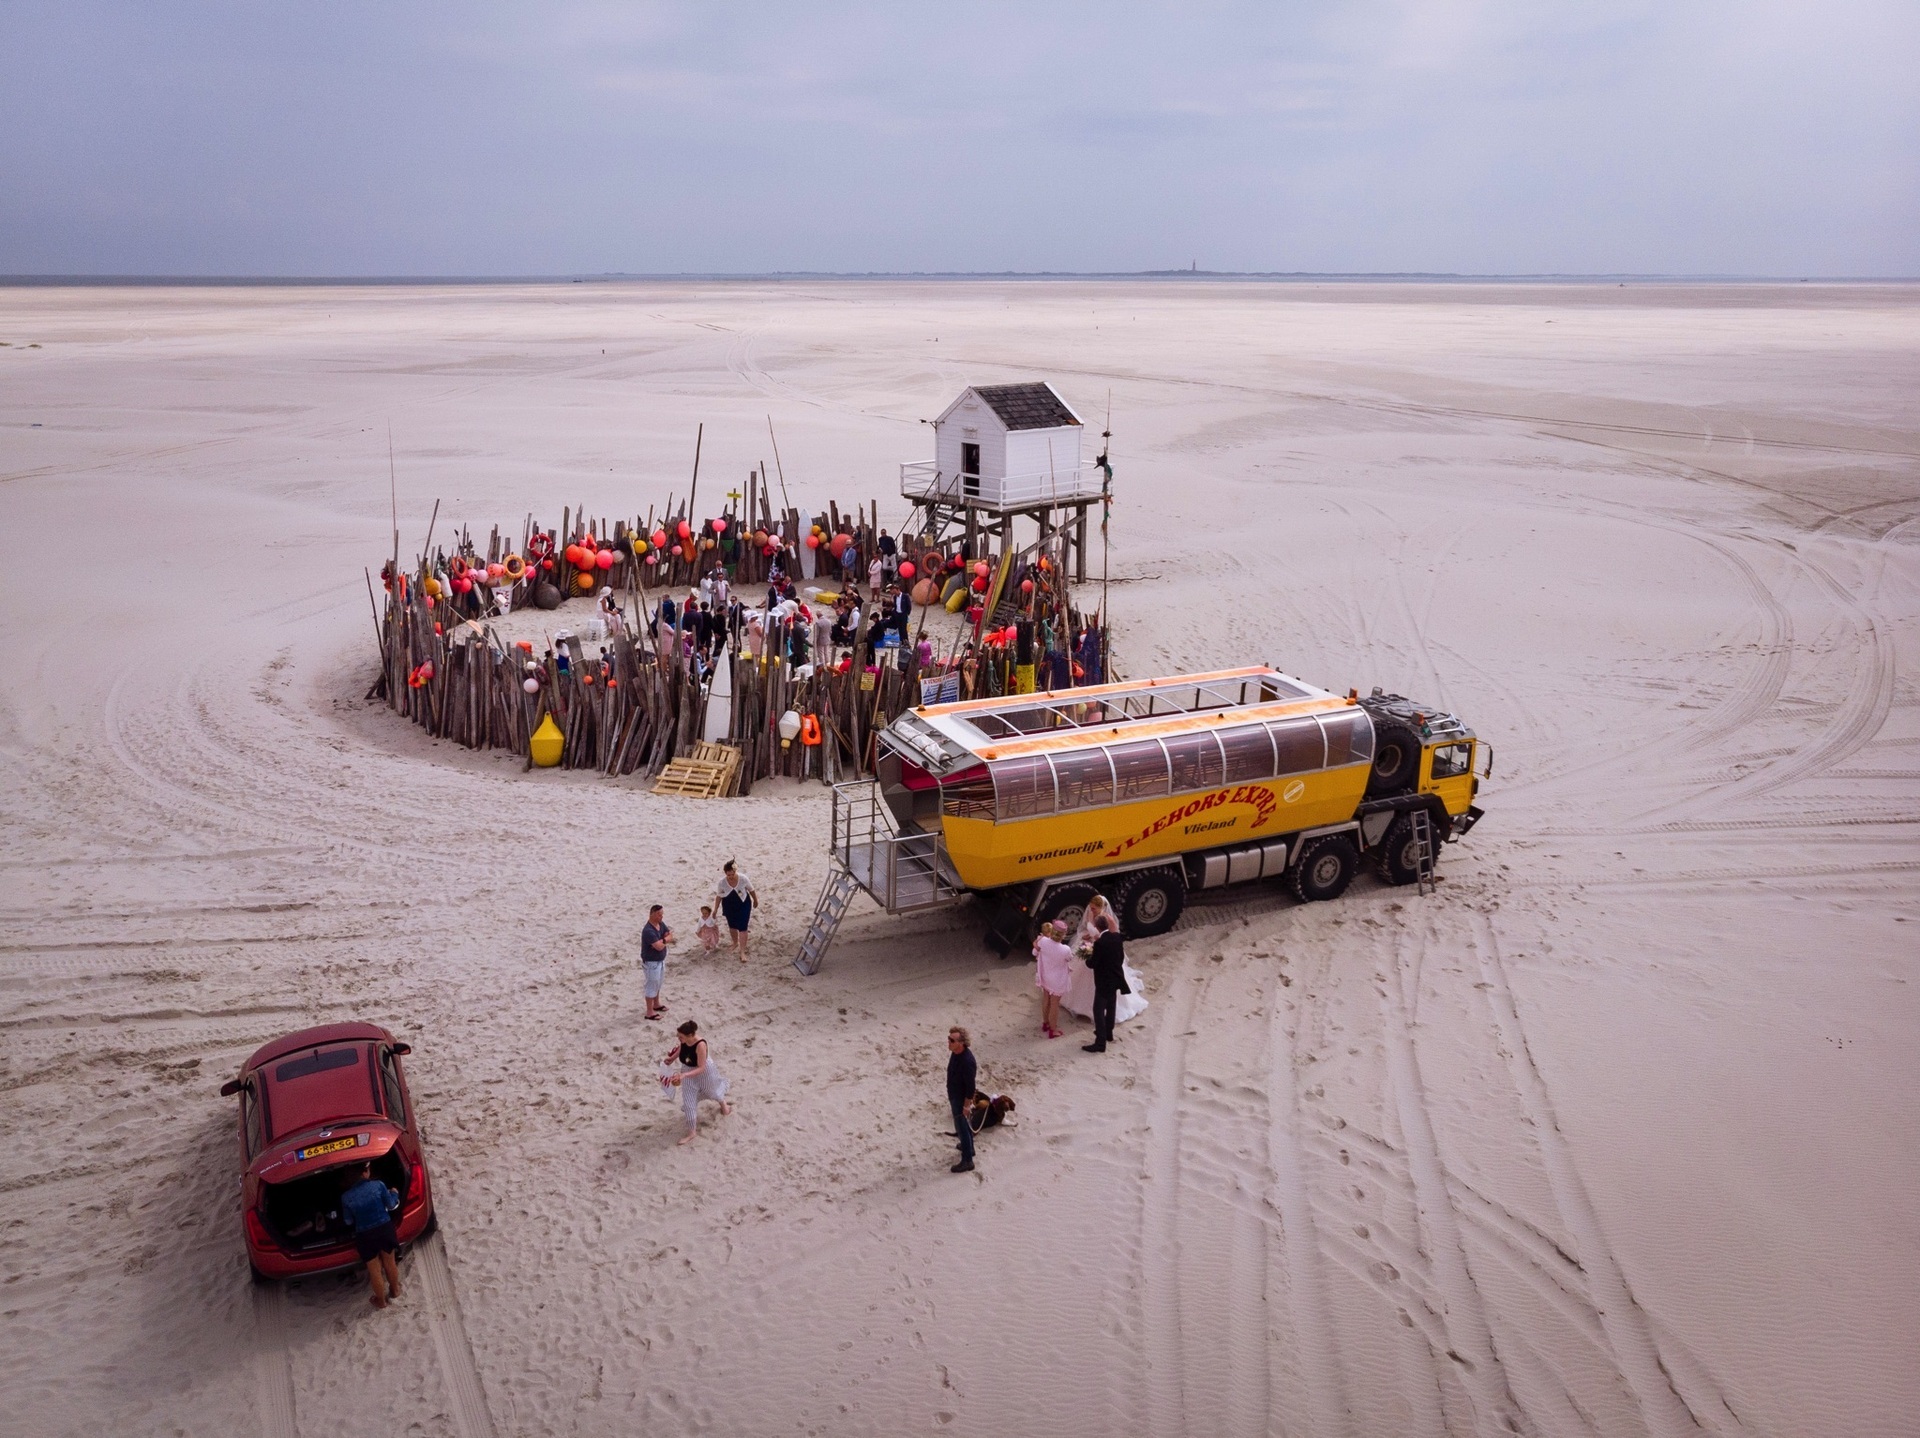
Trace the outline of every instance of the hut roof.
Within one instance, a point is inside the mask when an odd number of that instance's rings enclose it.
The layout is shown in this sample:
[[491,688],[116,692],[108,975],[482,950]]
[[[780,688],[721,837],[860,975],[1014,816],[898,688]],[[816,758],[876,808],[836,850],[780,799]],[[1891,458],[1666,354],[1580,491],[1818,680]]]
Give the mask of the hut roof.
[[1010,431],[1081,426],[1081,422],[1046,382],[974,387],[974,392],[989,405]]

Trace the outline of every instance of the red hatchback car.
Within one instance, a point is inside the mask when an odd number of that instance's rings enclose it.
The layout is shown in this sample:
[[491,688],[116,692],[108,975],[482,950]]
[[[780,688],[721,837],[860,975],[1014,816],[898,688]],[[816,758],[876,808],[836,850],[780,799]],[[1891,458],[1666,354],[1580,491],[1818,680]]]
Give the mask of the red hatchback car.
[[401,1194],[394,1227],[403,1246],[431,1232],[435,1225],[432,1194],[419,1130],[400,1061],[411,1049],[385,1029],[369,1024],[341,1023],[302,1030],[262,1046],[246,1061],[238,1078],[222,1086],[222,1096],[240,1096],[239,1133],[244,1162],[243,1217],[247,1248],[255,1280],[292,1278],[360,1265],[348,1222],[338,1201],[359,1163],[372,1162],[373,1174]]

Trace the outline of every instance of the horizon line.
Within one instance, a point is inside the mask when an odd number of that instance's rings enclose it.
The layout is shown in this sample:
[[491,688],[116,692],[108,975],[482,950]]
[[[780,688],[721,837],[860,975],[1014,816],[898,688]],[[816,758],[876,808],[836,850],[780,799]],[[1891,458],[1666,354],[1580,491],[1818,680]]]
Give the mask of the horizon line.
[[467,285],[602,283],[825,281],[1254,281],[1276,283],[1547,283],[1570,284],[1905,284],[1920,281],[1920,276],[1777,275],[1713,273],[1606,272],[1289,271],[1224,271],[1189,269],[1158,269],[1134,271],[815,271],[809,270],[637,272],[616,271],[536,274],[51,274],[0,274],[0,288],[65,287]]

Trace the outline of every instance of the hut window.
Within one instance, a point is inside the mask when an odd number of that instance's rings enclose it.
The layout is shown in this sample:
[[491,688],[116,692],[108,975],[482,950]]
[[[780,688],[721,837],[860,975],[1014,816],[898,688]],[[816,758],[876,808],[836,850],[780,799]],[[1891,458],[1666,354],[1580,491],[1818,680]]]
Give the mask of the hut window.
[[1216,788],[1223,782],[1224,762],[1219,745],[1212,732],[1203,732],[1168,737],[1164,742],[1171,762],[1173,792],[1180,792]]
[[1273,739],[1277,759],[1276,774],[1300,773],[1320,769],[1325,762],[1326,750],[1320,727],[1312,717],[1302,719],[1272,723],[1268,727]]
[[1225,754],[1225,767],[1224,783],[1239,783],[1271,778],[1275,772],[1275,755],[1272,741],[1264,727],[1253,727],[1224,731],[1218,736]]
[[1344,711],[1322,717],[1321,722],[1326,734],[1327,746],[1326,764],[1331,767],[1357,763],[1371,763],[1374,756],[1374,742],[1372,724],[1364,710],[1351,708]]
[[991,765],[991,771],[995,794],[995,818],[1001,821],[1020,819],[1055,812],[1055,796],[1053,777],[1047,757],[1040,755],[1012,759]]
[[1102,748],[1055,756],[1054,767],[1058,788],[1058,803],[1060,810],[1103,806],[1111,803],[1113,796],[1112,768],[1106,753]]
[[1114,777],[1114,801],[1119,804],[1145,798],[1165,796],[1169,791],[1169,764],[1166,751],[1158,740],[1145,740],[1111,746],[1107,751],[1113,765]]

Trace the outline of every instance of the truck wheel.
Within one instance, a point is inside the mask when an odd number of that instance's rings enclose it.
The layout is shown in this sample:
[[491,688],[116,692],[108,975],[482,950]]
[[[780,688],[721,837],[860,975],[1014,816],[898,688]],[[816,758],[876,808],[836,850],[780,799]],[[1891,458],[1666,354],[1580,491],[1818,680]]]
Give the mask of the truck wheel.
[[1090,884],[1069,884],[1050,890],[1041,904],[1037,917],[1039,924],[1058,921],[1066,925],[1067,942],[1071,943],[1077,935],[1084,919],[1086,907],[1097,891]]
[[1349,885],[1357,865],[1358,851],[1351,837],[1343,833],[1323,836],[1307,842],[1291,872],[1292,887],[1302,901],[1330,900],[1339,897]]
[[1121,889],[1117,905],[1123,933],[1129,938],[1151,938],[1168,932],[1178,920],[1184,908],[1185,888],[1182,875],[1171,869],[1154,869],[1141,872],[1129,878]]
[[1366,790],[1367,797],[1380,797],[1411,789],[1417,777],[1423,743],[1411,727],[1394,721],[1376,722],[1374,759]]
[[1418,877],[1417,849],[1411,816],[1403,814],[1394,821],[1376,852],[1377,862],[1383,878],[1389,883],[1397,886],[1415,882]]

